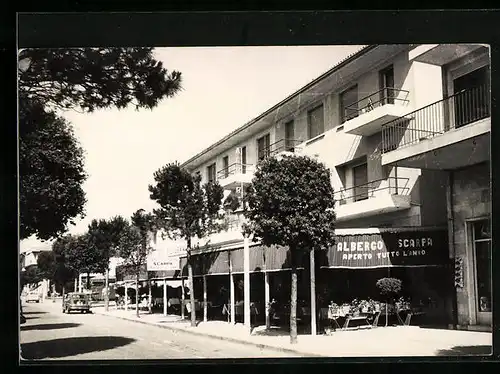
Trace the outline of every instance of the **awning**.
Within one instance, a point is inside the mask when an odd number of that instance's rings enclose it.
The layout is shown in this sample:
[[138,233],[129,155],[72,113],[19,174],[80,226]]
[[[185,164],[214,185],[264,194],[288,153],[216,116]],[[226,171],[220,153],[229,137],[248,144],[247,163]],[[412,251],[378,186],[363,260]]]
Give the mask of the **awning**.
[[391,267],[430,266],[437,266],[449,264],[448,234],[446,230],[440,229],[427,229],[416,231],[395,230],[391,232],[386,232],[367,234],[336,236],[336,244],[326,252],[326,256],[321,263],[321,268],[368,268]]
[[[255,246],[249,246],[250,272],[259,272],[265,270],[264,261],[264,247],[259,245]],[[234,250],[230,251],[229,255],[232,263],[232,273],[244,273],[244,248],[239,248]]]
[[181,274],[180,270],[167,270],[165,271],[148,271],[148,279],[153,280],[171,279],[175,279],[180,278]]
[[[128,269],[126,265],[118,265],[115,270],[116,274],[116,281],[135,281],[136,277],[136,275]],[[141,268],[139,276],[139,281],[143,281],[148,279],[147,267],[145,263]]]

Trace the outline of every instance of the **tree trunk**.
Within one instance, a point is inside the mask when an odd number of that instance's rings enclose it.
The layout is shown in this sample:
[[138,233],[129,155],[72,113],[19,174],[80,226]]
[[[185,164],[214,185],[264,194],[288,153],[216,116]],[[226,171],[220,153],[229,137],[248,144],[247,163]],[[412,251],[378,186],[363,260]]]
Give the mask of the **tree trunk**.
[[139,319],[139,272],[137,272],[136,277],[136,283],[135,281],[136,287],[136,293],[135,297],[136,309],[136,315]]
[[65,292],[65,285],[63,285],[62,290],[62,302],[64,306]]
[[290,310],[290,344],[297,344],[297,269],[296,267],[294,249],[290,247],[290,253],[292,262],[291,277],[291,287]]
[[105,292],[104,296],[105,310],[106,312],[109,311],[109,265],[106,269],[105,274]]
[[196,327],[196,317],[195,302],[194,291],[193,272],[191,262],[191,257],[192,256],[188,255],[188,285],[190,293],[191,319],[191,325],[192,327]]
[[87,277],[86,284],[87,290],[90,290],[90,273],[87,273]]

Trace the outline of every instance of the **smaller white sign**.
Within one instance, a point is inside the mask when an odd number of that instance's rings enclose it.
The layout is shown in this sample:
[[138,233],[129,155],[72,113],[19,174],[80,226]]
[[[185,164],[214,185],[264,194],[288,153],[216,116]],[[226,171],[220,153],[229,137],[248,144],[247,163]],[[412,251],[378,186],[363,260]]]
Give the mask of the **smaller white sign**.
[[180,270],[180,262],[178,258],[177,259],[157,260],[153,259],[147,262],[147,270],[150,271],[171,271]]

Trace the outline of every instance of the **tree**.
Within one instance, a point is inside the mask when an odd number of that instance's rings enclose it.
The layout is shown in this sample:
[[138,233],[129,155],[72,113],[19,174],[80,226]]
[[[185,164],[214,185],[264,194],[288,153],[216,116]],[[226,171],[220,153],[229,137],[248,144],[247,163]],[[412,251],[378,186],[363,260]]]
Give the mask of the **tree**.
[[244,232],[248,235],[253,235],[253,240],[258,241],[267,246],[288,246],[290,255],[291,271],[290,337],[292,345],[297,342],[296,308],[297,302],[297,261],[304,254],[317,249],[325,249],[334,244],[335,220],[333,190],[330,180],[329,170],[322,164],[311,158],[304,156],[283,156],[282,158],[270,157],[258,164],[252,183],[245,197],[248,207],[244,213],[248,221],[244,226]]
[[88,237],[89,245],[95,252],[99,253],[98,263],[99,272],[105,272],[105,289],[106,291],[104,296],[105,302],[105,310],[109,310],[109,262],[111,258],[117,254],[117,249],[119,244],[119,240],[123,231],[128,224],[127,220],[121,216],[116,216],[108,220],[101,219],[99,220],[94,219],[88,226]]
[[39,282],[43,280],[41,273],[36,264],[32,265],[30,265],[25,268],[21,273],[21,289],[25,286],[37,285]]
[[193,244],[191,240],[195,237],[202,238],[221,229],[220,219],[221,217],[219,213],[222,205],[223,189],[218,183],[208,183],[201,186],[201,177],[197,175],[193,176],[185,170],[180,167],[178,163],[170,163],[156,171],[154,175],[155,184],[149,186],[150,198],[158,203],[161,208],[154,211],[158,221],[172,239],[182,239],[186,241],[186,248],[191,310],[191,326],[196,327],[196,320],[195,301],[193,283],[192,256]]
[[154,227],[153,215],[143,212],[145,211],[141,209],[136,211],[131,218],[132,224],[127,226],[122,232],[119,241],[119,256],[125,260],[123,265],[127,272],[134,274],[136,277],[136,314],[139,318],[139,289],[140,273],[144,266],[147,262],[147,258],[152,249],[150,242],[148,239],[148,233],[152,231]]
[[44,107],[39,103],[27,101],[20,101],[19,106],[19,162],[20,184],[20,235],[22,240],[34,234],[43,241],[64,233],[68,222],[73,223],[72,219],[84,215],[85,194],[82,188],[82,184],[86,178],[84,170],[84,154],[68,122],[49,111],[45,111]]
[[56,110],[80,110],[86,112],[113,107],[120,109],[132,105],[137,109],[143,108],[152,109],[158,105],[162,99],[174,96],[181,88],[181,73],[176,71],[169,72],[153,56],[153,48],[76,48],[72,49],[22,49],[19,54],[18,84],[19,102],[21,240],[33,235],[44,240],[58,237],[66,231],[66,225],[84,214],[85,195],[81,187],[85,179],[83,168],[83,153],[72,132],[69,124],[60,117]]
[[62,292],[64,297],[65,287],[66,283],[75,278],[77,273],[72,264],[72,260],[68,253],[68,243],[72,240],[67,236],[59,238],[52,244],[52,251],[42,252],[37,259],[37,266],[39,269],[42,276],[53,281],[55,285],[62,287]]
[[386,328],[388,325],[388,303],[394,304],[394,299],[398,296],[401,291],[402,285],[402,281],[396,278],[385,277],[380,279],[376,282],[376,286],[379,290],[380,294],[386,299]]

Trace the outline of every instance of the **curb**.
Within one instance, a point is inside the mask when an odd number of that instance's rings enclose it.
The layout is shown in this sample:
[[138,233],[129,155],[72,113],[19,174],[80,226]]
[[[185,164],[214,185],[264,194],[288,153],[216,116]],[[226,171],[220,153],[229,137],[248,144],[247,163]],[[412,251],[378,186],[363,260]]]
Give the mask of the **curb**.
[[201,336],[224,341],[232,342],[234,343],[251,345],[259,348],[272,350],[277,351],[283,353],[290,353],[303,355],[307,355],[307,357],[331,357],[324,355],[311,353],[307,353],[300,351],[288,348],[283,348],[261,343],[252,342],[244,340],[229,337],[225,337],[183,329],[171,326],[157,324],[153,323],[129,318],[120,316],[115,316],[107,314],[100,312],[93,311],[93,313],[112,318],[116,318],[137,323],[153,326],[177,332],[182,332],[196,336]]

